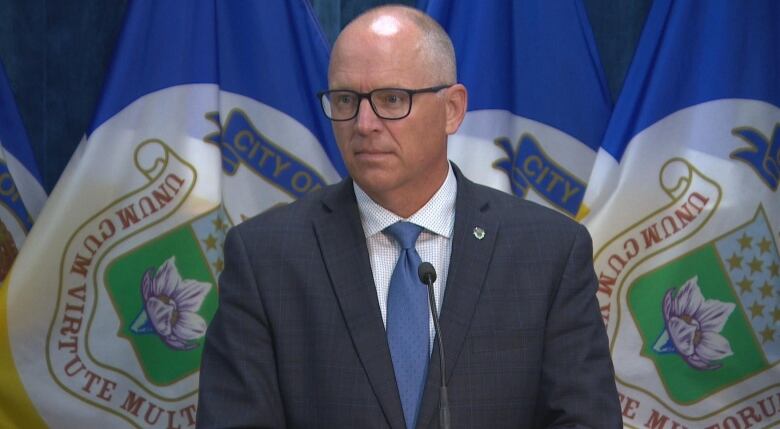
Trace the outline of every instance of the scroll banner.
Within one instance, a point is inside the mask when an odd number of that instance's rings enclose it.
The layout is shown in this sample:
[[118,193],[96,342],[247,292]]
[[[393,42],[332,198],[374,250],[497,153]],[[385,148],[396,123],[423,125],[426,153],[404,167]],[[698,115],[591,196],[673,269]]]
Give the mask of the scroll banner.
[[[172,225],[171,218],[187,200],[197,181],[196,170],[160,140],[142,142],[136,150],[135,166],[148,182],[98,212],[74,232],[63,253],[56,311],[53,315],[48,336],[46,356],[49,369],[57,383],[73,396],[143,427],[165,421],[170,428],[194,423],[197,393],[189,379],[197,375],[199,367],[199,349],[183,353],[154,345],[164,334],[163,324],[180,324],[186,320],[180,301],[178,314],[159,315],[152,338],[139,337],[130,333],[132,320],[137,314],[154,312],[151,297],[145,295],[142,287],[146,270],[164,265],[166,260],[154,260],[173,246],[168,237],[180,235],[181,228],[194,220],[178,217]],[[194,312],[201,312],[207,320],[216,308],[216,290],[210,287],[215,278],[203,261],[208,259],[198,251],[197,243],[193,250],[179,247],[173,257],[176,262],[169,276],[179,275],[178,266],[185,281],[191,274],[206,282]],[[170,299],[181,296],[188,283],[171,281],[171,285],[159,285],[158,295]],[[137,358],[138,365],[117,362],[115,349]],[[193,341],[205,334],[205,323],[203,331],[188,338]],[[129,290],[124,286],[133,280],[137,287]],[[118,317],[104,317],[105,313],[115,313]],[[192,233],[183,236],[194,242]],[[156,386],[149,387],[149,380],[156,381]],[[106,321],[119,320],[118,326]]]
[[[603,319],[607,323],[611,320],[613,307],[612,300],[624,288],[626,277],[640,264],[657,253],[662,252],[680,243],[691,236],[704,226],[715,211],[721,199],[721,193],[717,184],[700,173],[690,164],[683,159],[672,159],[663,166],[660,176],[660,186],[671,200],[668,204],[633,225],[610,240],[596,252],[594,259],[599,285],[597,294]],[[617,320],[611,327],[620,323],[620,313],[618,307]]]
[[[325,186],[326,182],[317,171],[284,149],[257,130],[246,113],[238,109],[231,110],[226,119],[221,133],[210,134],[204,140],[218,145],[222,148],[223,156],[223,170],[226,175],[234,176],[240,165],[244,165],[257,175],[294,198],[299,198],[307,193]],[[207,116],[219,126],[219,119],[217,114],[211,114]]]
[[520,137],[516,150],[512,148],[511,142],[505,137],[496,139],[494,143],[504,150],[508,158],[499,160],[494,163],[494,167],[499,168],[507,172],[510,178],[510,185],[514,194],[524,198],[531,188],[553,206],[573,217],[577,214],[586,188],[586,184],[564,168],[558,165],[551,157],[547,155],[542,147],[532,135],[526,133]]

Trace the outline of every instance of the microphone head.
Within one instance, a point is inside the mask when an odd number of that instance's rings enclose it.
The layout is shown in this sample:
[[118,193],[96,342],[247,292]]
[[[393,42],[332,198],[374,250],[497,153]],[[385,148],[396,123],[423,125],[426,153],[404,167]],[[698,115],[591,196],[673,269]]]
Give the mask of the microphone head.
[[425,284],[431,284],[436,281],[437,275],[435,269],[431,263],[427,262],[422,262],[418,268],[418,276],[421,282]]

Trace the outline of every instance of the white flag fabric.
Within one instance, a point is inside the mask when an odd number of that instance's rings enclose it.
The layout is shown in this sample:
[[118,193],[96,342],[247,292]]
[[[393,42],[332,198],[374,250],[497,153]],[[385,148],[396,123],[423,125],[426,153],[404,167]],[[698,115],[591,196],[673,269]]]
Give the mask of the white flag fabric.
[[216,278],[223,267],[222,244],[226,229],[242,220],[338,180],[344,170],[331,134],[331,124],[322,114],[314,93],[326,88],[328,48],[306,0],[280,0],[257,2],[204,0],[139,0],[129,3],[125,24],[93,123],[62,176],[19,257],[0,298],[3,349],[11,351],[0,356],[0,427],[130,427],[175,428],[194,427],[201,349],[206,326],[217,308]]
[[601,311],[607,326],[626,427],[659,428],[724,428],[773,427],[780,423],[780,219],[780,48],[780,4],[772,0],[743,2],[724,0],[697,2],[655,0],[591,175],[584,203],[591,212],[583,219],[593,235]]
[[440,23],[452,38],[457,58],[458,80],[466,85],[469,91],[468,110],[459,132],[449,138],[448,155],[470,179],[548,206],[574,217],[578,214],[595,157],[610,116],[612,105],[586,13],[581,1],[542,1],[534,0],[504,1],[471,1],[422,0],[419,5]]

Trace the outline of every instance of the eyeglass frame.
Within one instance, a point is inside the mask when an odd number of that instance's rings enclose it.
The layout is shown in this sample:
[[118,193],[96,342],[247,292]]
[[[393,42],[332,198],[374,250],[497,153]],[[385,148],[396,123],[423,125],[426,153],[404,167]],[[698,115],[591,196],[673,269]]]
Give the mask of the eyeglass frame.
[[[376,116],[384,120],[398,120],[406,118],[410,115],[412,108],[414,95],[422,93],[436,93],[442,90],[456,85],[453,83],[418,89],[394,88],[378,88],[366,93],[363,93],[347,89],[340,89],[320,91],[316,95],[320,102],[321,108],[324,114],[329,120],[339,122],[348,121],[357,117],[363,99],[367,99],[372,110]],[[388,118],[379,114],[371,98],[372,94],[378,91],[386,91],[388,90],[403,91],[409,95],[409,107],[405,115],[395,118]],[[354,115],[348,118],[342,119],[334,119],[330,117],[325,109],[322,97],[334,92],[346,92],[354,94],[358,97]]]

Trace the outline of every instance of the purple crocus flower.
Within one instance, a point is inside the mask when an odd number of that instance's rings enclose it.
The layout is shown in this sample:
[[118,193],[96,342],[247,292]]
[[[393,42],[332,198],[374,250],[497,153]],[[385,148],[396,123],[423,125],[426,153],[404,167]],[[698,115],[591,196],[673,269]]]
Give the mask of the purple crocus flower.
[[677,290],[673,288],[667,291],[663,300],[663,315],[666,328],[656,344],[655,351],[664,352],[676,352],[692,367],[701,370],[712,370],[722,366],[712,362],[734,355],[728,340],[720,334],[728,318],[735,308],[735,303],[726,303],[712,299],[705,299],[698,284],[698,277],[693,277]]
[[188,350],[196,347],[195,340],[204,336],[207,325],[204,319],[197,314],[212,284],[193,280],[183,280],[178,272],[175,263],[175,257],[170,257],[157,271],[153,268],[145,272],[141,284],[141,290],[145,308],[131,328],[135,333],[147,333],[156,332],[168,346],[178,350]]

